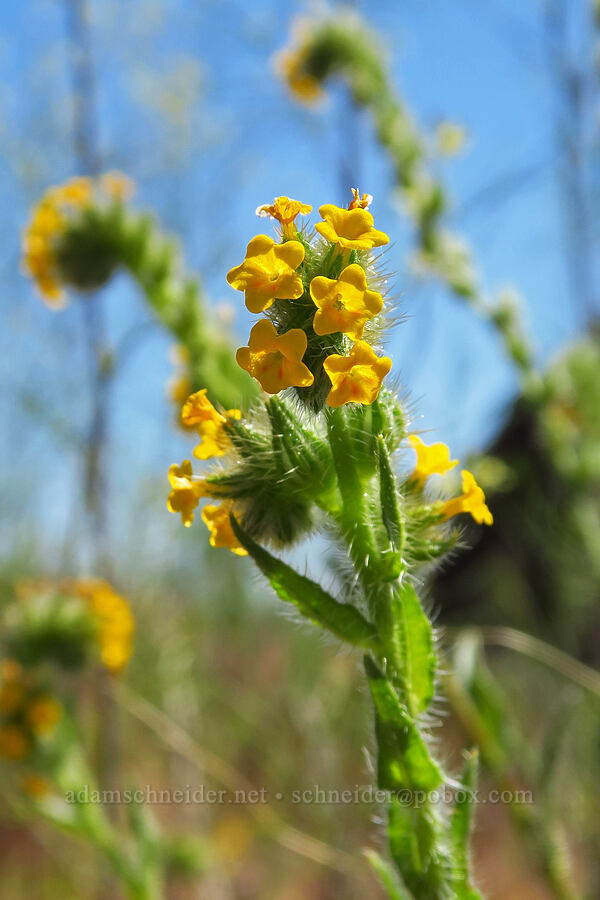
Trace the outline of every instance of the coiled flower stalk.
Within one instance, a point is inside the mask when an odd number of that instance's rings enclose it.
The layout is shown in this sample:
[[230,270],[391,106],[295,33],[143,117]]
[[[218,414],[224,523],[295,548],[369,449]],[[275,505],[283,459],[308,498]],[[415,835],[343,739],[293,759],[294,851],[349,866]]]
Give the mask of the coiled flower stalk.
[[54,309],[65,305],[69,289],[85,294],[100,288],[120,269],[126,270],[141,288],[144,298],[161,324],[172,333],[177,342],[181,365],[177,381],[171,392],[177,400],[196,388],[207,385],[214,401],[228,405],[253,396],[253,383],[232,359],[232,340],[225,330],[209,319],[199,282],[186,273],[176,241],[163,234],[152,215],[133,211],[128,202],[133,190],[132,182],[121,173],[109,173],[98,178],[77,177],[47,190],[33,212],[23,238],[23,269],[33,280],[43,300]]
[[[342,642],[363,649],[365,670],[374,703],[378,786],[388,793],[388,833],[393,865],[371,851],[368,856],[393,897],[421,899],[480,896],[470,884],[467,865],[470,804],[462,799],[445,805],[435,802],[430,793],[459,783],[448,778],[432,754],[426,725],[432,720],[428,711],[435,692],[437,663],[433,631],[416,592],[418,568],[442,557],[457,539],[448,521],[467,512],[479,523],[493,523],[483,492],[469,471],[462,471],[462,494],[446,501],[431,494],[431,475],[442,475],[457,466],[445,444],[426,445],[416,434],[408,434],[405,414],[395,395],[382,384],[393,363],[379,348],[385,333],[386,284],[375,249],[388,243],[388,236],[375,228],[368,206],[373,199],[354,190],[348,210],[324,204],[314,233],[296,220],[312,208],[283,196],[256,211],[278,223],[277,241],[262,233],[250,240],[244,261],[229,272],[227,281],[245,296],[246,308],[261,317],[251,329],[248,345],[237,350],[237,363],[261,383],[263,395],[248,411],[214,408],[203,389],[189,396],[182,409],[182,422],[198,431],[201,440],[193,454],[201,460],[217,458],[221,464],[203,477],[194,476],[190,459],[171,467],[168,506],[188,527],[202,498],[210,501],[201,511],[213,546],[251,557],[281,599]],[[286,547],[321,528],[348,559],[348,574],[335,596],[270,551]],[[416,451],[416,465],[401,473],[394,456],[409,453]],[[470,757],[461,784],[470,787],[475,776],[475,757]]]
[[[378,38],[354,11],[340,14],[337,10],[335,15],[298,20],[293,32],[291,45],[278,54],[275,61],[277,71],[296,101],[313,106],[324,97],[326,83],[337,77],[347,84],[354,103],[371,113],[377,138],[392,162],[399,197],[404,211],[414,226],[417,247],[415,261],[418,271],[438,277],[456,295],[487,320],[499,333],[509,357],[518,369],[526,387],[534,390],[538,384],[531,350],[523,330],[517,298],[513,291],[502,291],[494,301],[486,296],[479,277],[471,249],[463,238],[445,227],[444,216],[450,204],[443,182],[431,172],[430,151],[427,140],[420,132],[410,112],[393,86],[384,50]],[[443,123],[438,130],[438,147],[451,156],[461,144],[460,130],[449,123]]]

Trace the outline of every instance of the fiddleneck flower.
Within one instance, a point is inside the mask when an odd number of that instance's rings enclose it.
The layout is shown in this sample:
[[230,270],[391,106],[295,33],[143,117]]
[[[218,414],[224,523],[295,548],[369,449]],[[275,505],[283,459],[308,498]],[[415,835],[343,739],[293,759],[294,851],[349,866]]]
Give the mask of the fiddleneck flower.
[[383,307],[383,299],[380,293],[368,289],[365,271],[360,265],[353,264],[344,268],[337,280],[321,276],[314,277],[310,284],[310,295],[318,309],[313,321],[313,329],[318,336],[340,332],[347,334],[354,340],[362,339],[365,323],[370,319],[377,315]]
[[331,204],[327,204],[319,207],[319,213],[324,221],[316,224],[315,228],[319,234],[332,244],[336,244],[343,249],[365,250],[386,244],[390,241],[388,235],[373,228],[374,221],[373,217],[367,209],[361,208],[344,209]]
[[193,481],[193,472],[190,460],[184,460],[180,465],[172,464],[169,469],[168,477],[172,489],[167,500],[167,507],[169,512],[181,514],[182,521],[185,527],[190,527],[194,518],[194,512],[197,507],[202,496],[204,486],[202,482]]
[[244,292],[246,306],[251,313],[259,313],[270,307],[276,299],[298,299],[304,291],[301,277],[295,271],[304,260],[305,252],[303,245],[299,241],[290,240],[278,245],[267,235],[258,235],[249,242],[244,262],[230,270],[227,276],[228,283],[235,289]]
[[478,524],[493,525],[493,516],[485,502],[485,494],[472,474],[464,469],[461,473],[462,479],[462,493],[459,497],[453,498],[441,504],[441,512],[445,520],[462,513],[469,513]]
[[237,349],[236,358],[238,364],[260,383],[262,388],[268,393],[275,394],[289,387],[306,387],[312,385],[315,377],[301,360],[307,348],[307,336],[301,328],[292,329],[282,335],[278,335],[273,323],[267,319],[262,319],[251,329],[248,346]]
[[348,208],[349,210],[357,208],[367,209],[373,201],[373,196],[364,192],[361,197],[358,188],[351,188],[353,198],[349,204]]
[[230,519],[230,513],[233,507],[232,501],[224,501],[219,505],[208,505],[203,508],[202,513],[202,518],[210,533],[210,537],[209,541],[211,546],[217,548],[227,548],[237,555],[242,556],[246,556],[247,552],[239,543],[232,530]]
[[181,417],[182,425],[190,427],[196,426],[202,442],[194,449],[194,457],[201,459],[207,459],[224,455],[230,447],[230,440],[224,428],[228,418],[241,420],[241,410],[232,408],[221,415],[207,398],[207,389],[201,389],[188,397],[182,409]]
[[266,217],[270,217],[276,220],[281,224],[283,234],[289,238],[293,238],[295,234],[295,220],[299,214],[305,215],[311,212],[312,206],[284,196],[276,197],[272,204],[266,204],[259,206],[256,210],[256,215],[262,218]]
[[417,460],[415,468],[411,476],[411,480],[417,481],[420,485],[424,484],[428,477],[433,474],[443,474],[455,467],[459,460],[451,460],[449,448],[442,442],[426,445],[417,434],[411,434],[408,439],[411,446],[416,452]]
[[366,405],[372,404],[379,394],[383,379],[391,369],[392,363],[390,357],[378,357],[366,341],[356,341],[348,356],[333,354],[324,359],[323,368],[331,381],[332,387],[326,399],[327,404],[332,407],[339,407],[347,403],[358,403]]

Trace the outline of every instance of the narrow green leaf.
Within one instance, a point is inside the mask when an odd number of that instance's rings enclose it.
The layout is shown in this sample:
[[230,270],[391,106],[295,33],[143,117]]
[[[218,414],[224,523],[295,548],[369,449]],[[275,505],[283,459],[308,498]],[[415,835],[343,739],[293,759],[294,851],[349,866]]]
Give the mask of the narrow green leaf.
[[393,655],[397,672],[398,685],[411,716],[416,717],[428,707],[433,697],[435,686],[436,658],[434,650],[432,628],[412,584],[406,578],[401,584],[395,587],[390,600],[391,612]]
[[416,724],[406,708],[402,706],[394,689],[372,659],[368,655],[365,659],[365,667],[376,711],[375,726],[378,749],[378,784],[382,790],[432,791],[442,783],[443,775],[437,763],[431,758],[426,744]]
[[477,900],[481,896],[470,883],[469,842],[472,826],[473,814],[478,771],[478,753],[476,749],[467,755],[461,778],[461,787],[457,795],[449,826],[449,833],[452,856],[453,880],[455,896],[458,900]]
[[391,900],[414,900],[413,896],[404,885],[396,869],[375,850],[368,848],[363,852],[373,870],[378,877],[386,892]]
[[230,516],[232,528],[236,537],[266,577],[281,600],[294,604],[302,614],[315,623],[327,629],[340,639],[353,645],[373,649],[377,648],[377,638],[375,629],[357,609],[348,604],[338,602],[319,585],[296,571],[281,560],[275,557],[251,539],[233,516]]
[[383,437],[379,434],[378,441],[379,475],[380,481],[380,499],[383,523],[385,527],[391,544],[396,551],[401,552],[404,540],[404,529],[398,501],[398,492],[395,477],[391,465],[388,451]]

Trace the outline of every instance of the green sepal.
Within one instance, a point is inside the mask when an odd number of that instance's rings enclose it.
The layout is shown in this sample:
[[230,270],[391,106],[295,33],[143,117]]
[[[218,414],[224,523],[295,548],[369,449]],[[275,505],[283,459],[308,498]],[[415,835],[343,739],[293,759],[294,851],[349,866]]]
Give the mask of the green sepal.
[[418,727],[406,708],[401,704],[393,687],[370,657],[365,656],[365,668],[375,707],[375,726],[378,749],[378,784],[381,789],[393,791],[401,790],[432,791],[443,782],[443,775],[439,767],[431,757]]
[[433,697],[435,688],[436,658],[434,649],[432,627],[413,586],[408,580],[404,579],[401,584],[395,586],[390,599],[391,608],[390,623],[392,633],[390,637],[394,650],[393,655],[395,667],[393,677],[401,691],[402,697],[411,715],[415,717],[427,709]]
[[453,880],[454,896],[459,900],[480,900],[481,896],[477,890],[470,884],[469,843],[472,826],[475,794],[478,772],[478,752],[475,750],[466,755],[465,763],[461,777],[461,787],[455,802],[449,825],[449,834],[452,857]]
[[375,629],[359,611],[349,604],[341,603],[332,598],[320,585],[300,574],[281,560],[273,556],[249,537],[233,515],[230,517],[232,528],[237,539],[245,549],[265,576],[281,600],[294,604],[302,614],[313,622],[325,628],[341,640],[355,646],[377,650],[378,644]]
[[366,858],[377,877],[384,888],[390,900],[414,900],[413,896],[404,885],[400,876],[396,869],[376,851],[372,847],[363,851]]

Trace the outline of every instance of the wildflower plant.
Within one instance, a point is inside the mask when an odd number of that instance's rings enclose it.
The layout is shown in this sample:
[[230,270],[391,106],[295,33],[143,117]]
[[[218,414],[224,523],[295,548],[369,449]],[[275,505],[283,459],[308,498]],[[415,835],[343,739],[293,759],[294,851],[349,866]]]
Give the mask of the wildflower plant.
[[105,581],[90,579],[58,582],[39,580],[18,584],[15,596],[9,599],[4,608],[0,654],[0,768],[7,776],[4,786],[15,810],[22,816],[39,816],[59,830],[88,842],[105,860],[130,900],[157,900],[164,895],[165,871],[178,866],[177,855],[186,843],[163,835],[148,809],[139,803],[128,807],[129,822],[115,822],[95,796],[101,797],[80,725],[82,696],[102,670],[118,677],[131,656],[134,620],[127,600]]
[[[182,408],[182,423],[198,430],[200,441],[194,456],[219,460],[214,468],[196,477],[189,460],[170,467],[168,507],[189,526],[202,499],[209,501],[201,511],[213,546],[250,556],[281,599],[342,642],[363,651],[365,672],[374,704],[378,786],[387,793],[389,851],[395,867],[372,851],[368,856],[393,898],[477,898],[468,873],[469,795],[475,778],[476,758],[469,755],[461,781],[449,777],[433,754],[429,732],[438,664],[433,629],[417,594],[422,567],[440,559],[456,542],[455,516],[467,513],[480,523],[493,523],[483,492],[470,472],[462,471],[463,493],[443,501],[432,491],[432,476],[441,476],[456,465],[444,444],[428,445],[410,431],[405,410],[384,382],[393,362],[382,350],[390,304],[378,249],[388,244],[388,236],[376,228],[369,206],[371,198],[355,190],[347,210],[326,203],[314,231],[298,220],[311,208],[283,196],[256,211],[275,219],[277,239],[261,234],[249,242],[245,258],[226,278],[244,297],[247,308],[260,317],[251,329],[248,344],[237,351],[237,363],[258,381],[264,392],[247,411],[214,408],[203,390],[191,395]],[[270,551],[281,551],[320,530],[347,561],[345,575],[336,582],[335,595]],[[454,803],[436,804],[433,791],[467,788]],[[406,463],[416,450],[416,466]]]

